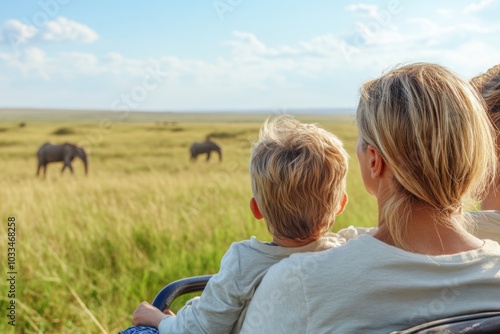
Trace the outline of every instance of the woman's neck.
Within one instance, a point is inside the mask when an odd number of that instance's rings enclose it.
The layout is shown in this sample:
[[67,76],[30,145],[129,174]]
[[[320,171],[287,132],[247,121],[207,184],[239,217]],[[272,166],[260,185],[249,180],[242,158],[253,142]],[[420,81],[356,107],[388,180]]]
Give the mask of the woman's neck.
[[450,218],[441,222],[436,222],[435,216],[431,210],[421,209],[414,209],[406,225],[406,229],[403,233],[400,243],[395,241],[384,223],[380,224],[378,232],[373,236],[383,242],[410,252],[429,255],[440,255],[455,254],[480,248],[484,242],[467,232],[456,219]]

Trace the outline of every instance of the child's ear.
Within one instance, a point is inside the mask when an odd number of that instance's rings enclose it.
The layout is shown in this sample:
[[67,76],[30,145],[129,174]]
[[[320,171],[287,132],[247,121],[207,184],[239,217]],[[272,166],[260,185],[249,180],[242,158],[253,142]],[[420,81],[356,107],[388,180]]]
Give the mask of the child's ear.
[[336,214],[337,215],[341,214],[344,210],[348,201],[348,197],[346,193],[344,193],[341,201],[339,205],[339,208]]
[[255,218],[260,220],[261,218],[262,220],[263,216],[259,209],[256,201],[254,197],[252,197],[250,201],[250,208]]

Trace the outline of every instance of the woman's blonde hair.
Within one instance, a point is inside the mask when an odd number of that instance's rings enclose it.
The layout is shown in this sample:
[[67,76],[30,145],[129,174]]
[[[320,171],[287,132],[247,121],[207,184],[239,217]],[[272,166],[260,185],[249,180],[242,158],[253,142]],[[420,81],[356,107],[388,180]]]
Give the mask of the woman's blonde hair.
[[270,233],[274,236],[294,240],[302,240],[322,235],[332,227],[338,209],[345,193],[346,185],[346,176],[348,168],[348,156],[339,139],[332,134],[314,124],[303,124],[288,116],[281,116],[273,119],[269,119],[262,125],[259,136],[253,147],[249,167],[253,193],[259,208],[265,219]]
[[403,238],[408,220],[415,205],[431,208],[435,214],[435,223],[444,223],[451,218],[465,225],[461,214],[464,200],[469,196],[477,196],[491,180],[491,174],[496,168],[495,150],[492,136],[493,130],[477,94],[468,83],[441,66],[435,64],[417,63],[396,68],[378,79],[367,82],[362,86],[360,100],[357,111],[357,123],[364,148],[368,145],[374,146],[380,153],[394,175],[394,188],[389,191],[389,198],[379,211],[379,224],[385,224],[396,245],[404,248]]

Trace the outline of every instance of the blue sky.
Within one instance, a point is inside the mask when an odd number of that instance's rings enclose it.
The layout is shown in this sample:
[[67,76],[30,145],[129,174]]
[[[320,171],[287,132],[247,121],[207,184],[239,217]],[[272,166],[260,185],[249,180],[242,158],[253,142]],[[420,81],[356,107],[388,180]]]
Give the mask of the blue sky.
[[0,108],[8,107],[175,111],[224,111],[258,109],[284,111],[297,108],[356,108],[359,86],[365,81],[379,75],[397,64],[420,61],[441,63],[467,79],[500,62],[500,20],[500,0],[454,0],[432,1],[428,0],[350,1],[317,0],[305,1],[224,0],[106,1],[59,0],[18,1],[9,0],[0,2]]

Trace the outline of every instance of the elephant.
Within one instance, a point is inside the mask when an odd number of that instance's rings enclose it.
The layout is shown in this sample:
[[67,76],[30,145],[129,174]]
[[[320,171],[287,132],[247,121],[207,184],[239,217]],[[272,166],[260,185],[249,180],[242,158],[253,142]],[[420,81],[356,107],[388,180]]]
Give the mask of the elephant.
[[44,177],[46,174],[46,168],[48,163],[55,162],[64,162],[61,172],[62,174],[67,166],[71,172],[73,174],[73,168],[71,163],[75,157],[79,157],[83,161],[85,169],[85,174],[88,175],[88,163],[87,154],[83,148],[71,143],[67,143],[55,145],[47,142],[40,147],[37,153],[38,163],[37,176],[39,175],[41,167],[43,166]]
[[196,161],[198,155],[201,154],[205,154],[206,152],[207,156],[206,161],[209,161],[212,150],[213,151],[217,152],[219,156],[219,161],[222,161],[222,154],[221,149],[218,145],[213,142],[209,140],[204,141],[206,142],[194,142],[190,148],[190,153],[191,155],[190,160],[192,161]]

